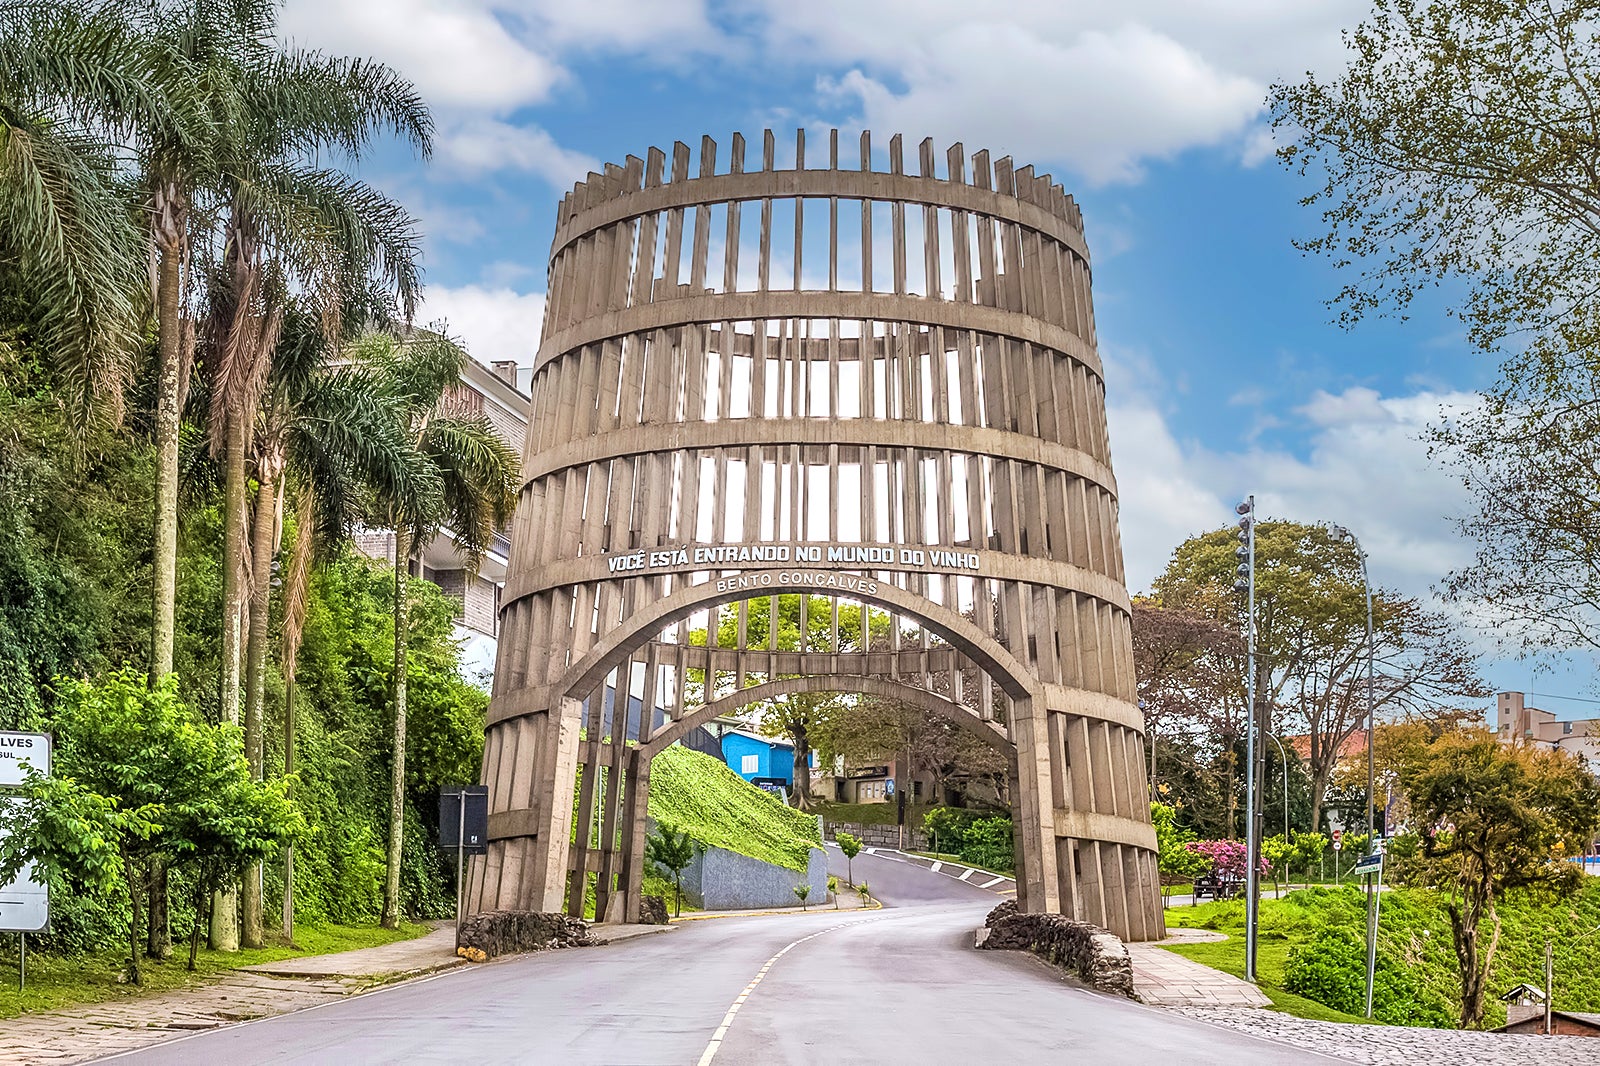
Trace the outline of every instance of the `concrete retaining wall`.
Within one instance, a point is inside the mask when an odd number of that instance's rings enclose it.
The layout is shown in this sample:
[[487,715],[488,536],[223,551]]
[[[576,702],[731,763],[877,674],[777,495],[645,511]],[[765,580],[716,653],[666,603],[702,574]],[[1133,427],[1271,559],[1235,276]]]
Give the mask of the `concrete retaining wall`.
[[803,881],[811,886],[807,905],[824,904],[827,897],[828,861],[821,848],[811,848],[808,870],[805,874],[719,848],[712,847],[705,850],[684,873],[683,886],[687,898],[705,910],[729,910],[756,909],[800,905],[792,889]]

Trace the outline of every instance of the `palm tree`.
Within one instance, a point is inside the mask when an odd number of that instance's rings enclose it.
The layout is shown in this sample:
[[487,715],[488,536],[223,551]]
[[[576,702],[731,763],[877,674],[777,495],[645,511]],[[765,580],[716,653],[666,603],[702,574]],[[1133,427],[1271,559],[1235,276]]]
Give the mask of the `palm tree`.
[[405,494],[380,497],[380,506],[395,535],[394,755],[392,768],[390,826],[382,925],[394,929],[400,918],[399,879],[402,852],[406,742],[407,580],[414,549],[446,531],[470,568],[476,570],[497,529],[508,522],[514,507],[519,465],[516,453],[484,417],[455,411],[445,397],[459,380],[468,355],[458,344],[440,333],[417,331],[402,339],[391,333],[370,333],[350,348],[352,360],[376,368],[387,382],[386,397],[413,443],[420,468]]
[[81,409],[121,416],[123,387],[131,376],[140,338],[142,259],[139,234],[112,147],[93,128],[104,126],[104,111],[96,104],[112,84],[134,93],[148,92],[146,73],[137,65],[138,50],[119,18],[79,8],[8,0],[0,3],[0,266],[12,274],[33,314],[40,338]]
[[[354,524],[372,497],[401,498],[435,492],[433,485],[413,486],[410,479],[428,474],[413,452],[413,443],[384,401],[384,383],[372,367],[336,361],[317,316],[291,305],[263,396],[255,438],[255,463],[261,479],[252,531],[252,583],[246,683],[252,701],[259,701],[264,684],[268,618],[274,582],[267,579],[278,547],[277,509],[278,485],[294,500],[295,532],[286,574],[279,663],[285,686],[284,728],[285,774],[293,771],[295,740],[294,695],[297,664],[313,563],[347,541]],[[285,849],[284,933],[293,937],[293,852]]]
[[[225,142],[222,189],[226,198],[223,248],[207,352],[212,373],[211,438],[226,466],[223,650],[224,712],[236,716],[241,672],[246,673],[244,727],[247,754],[256,775],[262,774],[266,597],[248,590],[246,460],[263,384],[269,373],[291,287],[307,293],[326,337],[339,337],[346,303],[378,281],[392,289],[408,317],[420,288],[416,223],[401,207],[364,183],[312,162],[326,152],[341,153],[355,161],[380,129],[393,129],[425,154],[431,146],[431,118],[410,84],[382,65],[331,59],[308,51],[257,56],[258,68],[241,95],[243,108]],[[261,944],[260,872],[250,871],[243,882],[243,941],[248,947]],[[258,464],[257,525],[275,523],[281,466]],[[266,554],[257,535],[255,585],[265,585]],[[242,644],[254,640],[254,653],[241,657]]]

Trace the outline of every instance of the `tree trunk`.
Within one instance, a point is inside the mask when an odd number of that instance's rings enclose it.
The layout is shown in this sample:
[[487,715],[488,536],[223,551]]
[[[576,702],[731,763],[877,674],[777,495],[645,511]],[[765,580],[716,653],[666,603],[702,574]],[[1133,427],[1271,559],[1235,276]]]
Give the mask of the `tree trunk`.
[[172,672],[174,650],[178,488],[181,375],[182,251],[177,239],[159,239],[155,300],[158,323],[158,342],[154,432],[157,456],[154,496],[152,563],[152,619],[149,676],[153,687]]
[[[246,603],[245,571],[247,531],[246,527],[247,487],[245,467],[245,419],[230,411],[227,416],[225,452],[226,466],[224,523],[222,659],[221,666],[221,717],[225,721],[238,725],[240,718],[243,628]],[[238,886],[231,884],[220,892],[214,902],[209,946],[214,950],[233,951],[239,948]]]
[[[276,537],[277,483],[271,464],[263,463],[256,500],[254,520],[251,535],[252,579],[249,592],[244,727],[246,754],[254,781],[262,780],[264,773],[263,713],[271,583],[271,564]],[[241,941],[245,947],[256,948],[263,945],[262,865],[258,861],[246,869],[242,886],[242,920]]]
[[135,985],[141,984],[141,974],[139,966],[141,921],[140,904],[140,887],[135,863],[125,848],[123,854],[124,872],[129,898],[129,908],[128,941],[130,949],[129,974],[131,982]]
[[[154,434],[157,454],[152,523],[152,611],[149,677],[152,688],[160,684],[174,669],[179,439],[184,376],[182,309],[182,212],[168,201],[170,211],[159,221],[167,223],[168,239],[158,239],[155,300],[158,325],[158,338]],[[152,864],[150,875],[149,919],[145,948],[152,957],[165,958],[171,951],[165,862],[158,858]]]
[[410,543],[407,534],[397,528],[395,542],[394,644],[394,739],[391,790],[390,829],[382,920],[382,926],[391,929],[398,928],[400,917],[400,871],[403,847],[407,685],[406,676],[408,612],[406,598],[406,582],[409,565]]
[[[281,663],[285,689],[284,726],[284,772],[287,777],[294,772],[295,736],[295,684],[299,648],[303,629],[310,578],[314,522],[311,492],[307,489],[301,491],[297,500],[295,542],[285,585],[283,620],[280,638]],[[294,855],[291,843],[284,848],[283,934],[292,944],[294,924]]]
[[793,767],[795,806],[797,810],[809,810],[814,804],[810,786],[808,730],[803,724],[794,724],[790,730],[791,738],[794,742]]
[[146,953],[150,958],[164,959],[170,956],[172,948],[168,899],[168,867],[165,859],[159,855],[150,860],[148,874],[148,922],[146,946]]

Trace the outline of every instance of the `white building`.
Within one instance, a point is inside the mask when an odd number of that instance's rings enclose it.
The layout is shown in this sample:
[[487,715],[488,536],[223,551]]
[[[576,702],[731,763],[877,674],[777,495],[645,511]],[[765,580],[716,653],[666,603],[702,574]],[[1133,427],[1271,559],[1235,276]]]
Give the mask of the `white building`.
[[[471,680],[482,679],[486,689],[495,664],[500,598],[509,562],[510,540],[501,532],[484,554],[476,576],[469,571],[447,528],[420,551],[422,577],[436,585],[459,604],[456,636],[463,641],[463,673]],[[470,359],[459,383],[444,399],[444,405],[454,413],[485,416],[517,454],[522,457],[528,425],[531,397],[518,386],[518,367],[513,361],[500,361],[488,366]],[[394,560],[394,538],[392,531],[361,531],[355,539],[356,548],[369,557]]]
[[1509,744],[1524,743],[1551,750],[1563,750],[1587,758],[1593,768],[1600,769],[1600,718],[1559,720],[1553,712],[1526,705],[1524,692],[1503,692],[1497,695],[1496,730],[1501,742]]

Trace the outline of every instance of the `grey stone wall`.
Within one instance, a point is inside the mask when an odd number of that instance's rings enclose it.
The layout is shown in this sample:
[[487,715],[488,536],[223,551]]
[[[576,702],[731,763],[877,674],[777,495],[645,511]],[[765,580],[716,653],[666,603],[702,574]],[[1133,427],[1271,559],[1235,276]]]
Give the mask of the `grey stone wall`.
[[991,950],[1029,950],[1055,965],[1073,972],[1088,985],[1099,990],[1136,999],[1129,953],[1122,940],[1105,929],[1056,914],[1020,913],[1015,901],[1008,900],[994,909],[986,919],[988,934],[979,946]]
[[684,873],[683,884],[686,897],[705,910],[735,910],[795,906],[800,904],[793,891],[796,885],[805,882],[811,885],[808,906],[826,902],[828,867],[827,858],[820,848],[811,848],[808,870],[805,874],[712,846],[701,853]]
[[[836,840],[838,832],[845,832],[862,841],[865,846],[874,847],[900,848],[902,844],[901,826],[895,825],[861,824],[829,821],[825,823],[825,835],[827,840]],[[904,847],[908,850],[927,850],[927,840],[925,831],[906,825],[904,835]]]

